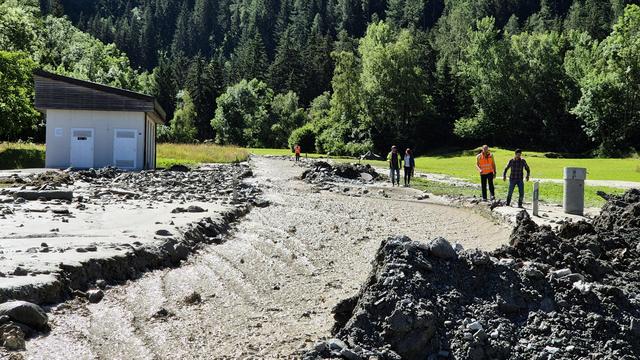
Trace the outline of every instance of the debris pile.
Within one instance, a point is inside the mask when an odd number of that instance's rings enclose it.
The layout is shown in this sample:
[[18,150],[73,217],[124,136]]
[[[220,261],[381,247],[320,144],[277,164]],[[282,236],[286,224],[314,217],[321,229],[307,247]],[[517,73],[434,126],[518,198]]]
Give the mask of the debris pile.
[[64,186],[72,185],[74,181],[68,172],[56,170],[50,170],[42,173],[36,174],[28,177],[24,179],[24,183],[29,186],[36,187],[42,187],[53,188],[53,189]]
[[511,244],[493,252],[455,249],[444,239],[437,239],[428,243],[412,241],[406,237],[390,238],[382,243],[377,253],[369,279],[357,295],[338,304],[334,309],[335,325],[333,331],[334,339],[320,342],[304,354],[304,358],[389,359],[636,359],[640,358],[640,190],[631,190],[622,196],[612,197],[592,224],[582,222],[565,224],[556,234],[550,227],[538,227],[524,211],[518,217],[518,224],[511,237]]
[[248,165],[216,165],[202,171],[158,171],[124,172],[111,168],[73,173],[73,176],[77,176],[83,180],[90,179],[92,191],[88,198],[107,201],[114,197],[119,200],[123,198],[149,200],[167,203],[193,201],[208,201],[223,200],[237,202],[243,202],[256,196],[257,189],[239,181],[247,175],[249,169]]
[[381,175],[376,172],[374,168],[367,164],[344,164],[342,163],[333,165],[324,161],[316,161],[311,163],[309,169],[305,170],[301,176],[301,179],[313,184],[320,184],[328,182],[371,182],[381,179]]

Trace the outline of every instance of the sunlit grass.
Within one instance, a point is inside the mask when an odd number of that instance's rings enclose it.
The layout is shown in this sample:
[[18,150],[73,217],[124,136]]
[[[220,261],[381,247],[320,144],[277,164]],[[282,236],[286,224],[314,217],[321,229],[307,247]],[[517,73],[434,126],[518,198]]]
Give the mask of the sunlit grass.
[[244,161],[248,158],[249,152],[244,148],[233,146],[222,146],[214,144],[180,144],[165,143],[157,145],[157,167],[165,168],[177,164],[225,163],[230,163]]
[[[419,189],[438,195],[471,197],[475,196],[481,198],[481,192],[479,188],[468,186],[456,185],[419,178],[413,180],[413,186]],[[563,184],[545,182],[540,184],[540,190],[539,194],[541,202],[549,204],[562,204],[563,200]],[[621,194],[626,190],[617,188],[598,186],[585,186],[585,207],[599,207],[606,203],[604,199],[597,195],[598,190],[609,194]],[[495,194],[498,199],[506,199],[508,190],[508,181],[504,183],[501,179],[495,181]],[[531,202],[533,188],[532,181],[525,183],[525,202]],[[518,192],[516,187],[514,193],[512,203],[517,203]]]
[[42,144],[27,143],[19,142],[0,142],[0,169],[4,170],[9,169],[42,168],[45,164],[45,146]]

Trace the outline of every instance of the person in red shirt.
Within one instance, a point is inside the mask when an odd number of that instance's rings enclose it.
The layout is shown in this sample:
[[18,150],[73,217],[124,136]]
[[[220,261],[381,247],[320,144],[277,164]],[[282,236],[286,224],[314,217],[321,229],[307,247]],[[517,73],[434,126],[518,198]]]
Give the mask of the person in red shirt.
[[295,160],[297,163],[300,159],[301,153],[301,148],[299,144],[296,144],[294,148],[295,156]]

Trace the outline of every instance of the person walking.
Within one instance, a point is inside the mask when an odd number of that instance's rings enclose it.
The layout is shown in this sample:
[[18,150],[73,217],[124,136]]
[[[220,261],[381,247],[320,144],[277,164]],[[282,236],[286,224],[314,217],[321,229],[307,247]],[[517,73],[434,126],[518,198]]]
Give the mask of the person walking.
[[410,186],[410,181],[414,171],[415,165],[415,161],[412,152],[410,148],[407,148],[405,152],[404,161],[404,186],[406,187]]
[[393,187],[396,183],[400,186],[399,182],[400,180],[400,169],[402,161],[401,155],[398,152],[397,148],[394,144],[391,148],[391,152],[387,155],[387,160],[389,164],[390,172],[390,176]]
[[492,154],[491,154],[487,145],[483,145],[481,153],[477,155],[476,167],[480,174],[481,180],[482,195],[483,201],[487,201],[487,185],[488,185],[491,197],[491,200],[495,200],[495,193],[493,180],[495,177],[497,172],[494,158]]
[[508,207],[510,205],[515,186],[517,186],[519,191],[518,208],[523,208],[524,190],[524,183],[523,178],[525,169],[527,173],[525,181],[529,181],[530,175],[530,169],[525,159],[522,158],[522,150],[516,149],[514,158],[509,160],[509,161],[503,172],[503,181],[506,181],[507,172],[510,168],[509,187],[506,203]]
[[300,159],[301,153],[301,146],[298,144],[297,143],[294,147],[295,156],[295,160],[297,163]]

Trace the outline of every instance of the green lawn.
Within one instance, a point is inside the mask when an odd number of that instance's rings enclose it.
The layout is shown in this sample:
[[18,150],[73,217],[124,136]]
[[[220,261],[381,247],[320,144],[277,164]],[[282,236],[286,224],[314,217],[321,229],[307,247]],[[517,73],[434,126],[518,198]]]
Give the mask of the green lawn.
[[163,143],[157,145],[157,167],[161,168],[165,168],[175,164],[189,164],[212,163],[229,163],[241,161],[245,161],[248,157],[249,153],[246,149],[233,146],[223,146],[212,144],[179,144]]

